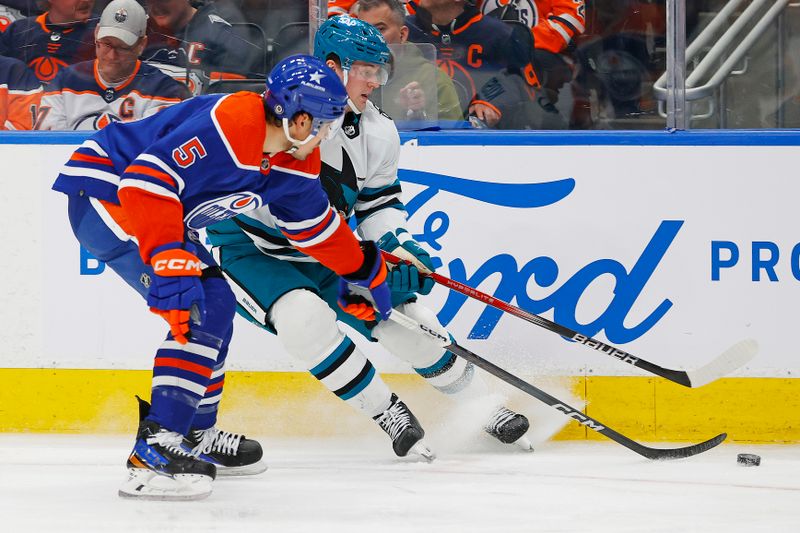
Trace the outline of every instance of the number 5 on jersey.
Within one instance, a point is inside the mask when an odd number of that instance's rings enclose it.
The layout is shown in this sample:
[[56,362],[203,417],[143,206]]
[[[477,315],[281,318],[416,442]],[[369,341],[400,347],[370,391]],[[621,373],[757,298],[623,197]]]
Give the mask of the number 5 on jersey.
[[206,157],[207,153],[205,148],[198,138],[196,136],[175,149],[172,153],[173,160],[182,168],[186,168],[192,165],[199,159]]

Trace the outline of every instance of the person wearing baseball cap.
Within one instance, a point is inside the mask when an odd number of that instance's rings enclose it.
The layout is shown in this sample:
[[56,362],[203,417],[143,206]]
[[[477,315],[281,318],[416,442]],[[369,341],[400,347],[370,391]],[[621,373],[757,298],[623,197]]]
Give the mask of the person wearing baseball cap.
[[134,0],[114,0],[106,6],[102,13],[96,29],[95,40],[98,73],[103,80],[111,84],[119,82],[129,77],[138,66],[138,58],[146,45],[147,39],[145,35],[147,24],[147,16],[143,7]]
[[113,37],[118,39],[131,48],[137,44],[140,39],[144,38],[147,24],[147,16],[143,7],[134,0],[114,0],[106,6],[101,15],[97,28],[96,40],[108,37]]
[[48,85],[43,96],[35,128],[45,130],[96,130],[118,121],[128,122],[139,119],[188,98],[190,94],[186,87],[152,66],[138,60],[146,45],[147,16],[143,7],[134,0],[113,0],[104,9],[95,30],[96,59],[75,64],[63,69]]

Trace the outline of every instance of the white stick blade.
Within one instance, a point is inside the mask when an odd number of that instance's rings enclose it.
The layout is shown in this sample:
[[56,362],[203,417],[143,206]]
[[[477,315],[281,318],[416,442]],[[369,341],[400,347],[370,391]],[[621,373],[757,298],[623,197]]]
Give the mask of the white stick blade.
[[687,372],[692,386],[694,388],[705,385],[727,375],[751,361],[758,354],[758,343],[753,339],[745,339],[733,345],[716,358],[701,368]]

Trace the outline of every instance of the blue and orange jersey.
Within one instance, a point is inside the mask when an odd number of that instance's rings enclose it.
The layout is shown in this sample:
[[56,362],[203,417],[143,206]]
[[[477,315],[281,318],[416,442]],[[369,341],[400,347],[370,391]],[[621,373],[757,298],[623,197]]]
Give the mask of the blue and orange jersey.
[[318,148],[305,160],[301,161],[284,152],[271,155],[262,153],[267,128],[262,97],[254,93],[241,92],[232,94],[199,96],[170,107],[150,117],[130,123],[116,122],[99,131],[76,150],[57,178],[53,189],[68,194],[83,194],[103,202],[124,230],[137,238],[142,258],[148,263],[153,249],[163,244],[183,240],[185,229],[196,230],[262,206],[267,206],[285,235],[305,253],[313,256],[334,270],[344,274],[357,271],[363,261],[363,255],[351,231],[331,207],[318,178],[321,163]]
[[482,0],[480,6],[483,13],[488,14],[494,14],[501,17],[505,20],[512,20],[520,22],[530,27],[534,38],[534,43],[536,48],[556,53],[560,53],[566,50],[573,40],[585,32],[585,0]]
[[[409,41],[417,43],[429,43],[434,45],[438,51],[437,63],[454,81],[463,86],[470,95],[481,93],[479,101],[491,105],[500,104],[503,100],[502,90],[496,91],[486,87],[500,71],[506,69],[523,77],[529,87],[538,87],[539,81],[533,66],[530,33],[523,27],[516,28],[496,18],[486,16],[473,6],[465,6],[465,10],[448,24],[439,26],[434,23],[430,13],[412,1],[407,4],[407,8],[414,13],[406,18],[406,23],[409,28]],[[514,97],[507,104],[513,106]]]
[[0,56],[0,130],[29,130],[33,128],[33,123],[42,94],[42,88],[39,81],[23,62],[18,60]]
[[46,86],[36,123],[36,129],[47,130],[99,130],[113,122],[127,122],[143,118],[167,106],[176,104],[190,96],[188,89],[156,68],[137,61],[133,71],[127,79],[113,86],[106,85],[98,71],[97,60],[73,64],[59,72],[55,79]]
[[148,40],[147,45],[141,57],[146,62],[157,65],[168,65],[201,71],[211,80],[226,79],[249,78],[265,75],[264,66],[260,60],[265,52],[253,39],[244,33],[241,27],[234,27],[220,15],[213,3],[207,3],[198,9],[184,28],[162,28],[156,25],[154,17],[149,19],[147,34]]
[[95,55],[94,40],[94,31],[97,21],[93,20],[68,24],[50,24],[47,12],[38,16],[26,18],[16,21],[4,32],[0,35],[0,55],[17,58],[27,64],[41,82],[48,82],[54,78],[60,69],[78,62],[94,59]]

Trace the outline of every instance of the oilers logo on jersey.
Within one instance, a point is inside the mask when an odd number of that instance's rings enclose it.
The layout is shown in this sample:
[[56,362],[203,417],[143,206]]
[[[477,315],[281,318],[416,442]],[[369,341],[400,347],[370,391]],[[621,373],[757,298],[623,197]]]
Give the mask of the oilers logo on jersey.
[[216,222],[222,221],[242,213],[262,206],[262,201],[260,196],[249,191],[245,191],[210,200],[200,204],[185,217],[186,225],[190,228],[200,229]]
[[121,118],[111,113],[104,112],[102,113],[97,113],[82,117],[75,127],[76,130],[99,130],[114,122],[119,122],[123,120]]

